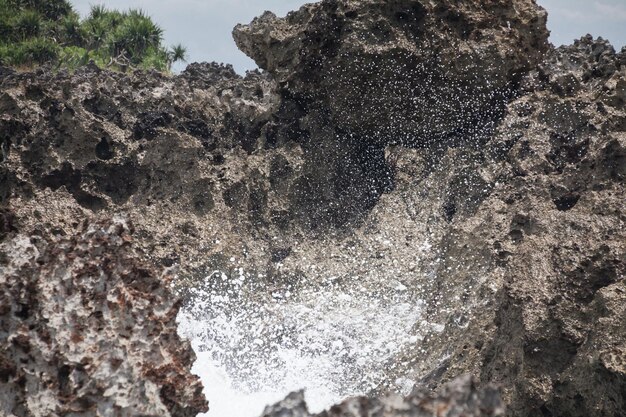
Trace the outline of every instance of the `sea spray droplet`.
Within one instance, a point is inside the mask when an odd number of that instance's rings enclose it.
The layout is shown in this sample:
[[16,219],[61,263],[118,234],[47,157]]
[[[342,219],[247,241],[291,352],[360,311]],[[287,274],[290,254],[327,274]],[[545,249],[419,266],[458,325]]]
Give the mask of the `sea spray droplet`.
[[[181,333],[191,338],[198,354],[195,370],[203,379],[211,405],[210,417],[220,417],[226,409],[229,417],[248,417],[259,415],[265,405],[282,398],[291,391],[305,389],[310,408],[314,411],[320,411],[347,396],[366,393],[388,378],[385,372],[390,370],[386,364],[404,348],[414,345],[418,339],[410,330],[420,318],[420,302],[409,288],[398,291],[399,280],[375,284],[359,277],[346,278],[342,286],[324,285],[315,290],[295,287],[288,291],[262,287],[259,282],[232,280],[224,283],[220,275],[198,290],[192,304],[180,315]],[[224,402],[249,405],[237,410],[225,407]],[[406,384],[397,384],[397,390],[404,390]],[[233,296],[225,297],[225,291],[233,291]]]

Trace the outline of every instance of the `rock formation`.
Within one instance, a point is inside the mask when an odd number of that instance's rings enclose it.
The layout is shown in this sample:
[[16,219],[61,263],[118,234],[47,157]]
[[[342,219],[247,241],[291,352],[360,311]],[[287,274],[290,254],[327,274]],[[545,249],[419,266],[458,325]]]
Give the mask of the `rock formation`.
[[[242,268],[272,289],[315,287],[326,273],[348,282],[354,276],[377,292],[399,282],[424,301],[424,318],[413,330],[419,340],[396,357],[377,391],[390,389],[399,375],[409,375],[421,388],[437,389],[462,374],[473,374],[480,384],[499,383],[510,416],[602,416],[626,414],[626,315],[624,186],[626,173],[626,48],[618,52],[604,40],[585,37],[566,48],[547,45],[546,13],[532,1],[325,0],[278,19],[270,12],[235,30],[236,43],[265,70],[240,77],[228,66],[192,64],[179,77],[152,73],[118,74],[89,66],[72,74],[41,69],[28,74],[0,68],[0,237],[3,241],[0,285],[11,308],[0,313],[3,375],[0,382],[17,394],[0,397],[0,408],[16,415],[44,415],[48,406],[79,413],[106,402],[128,408],[120,391],[109,391],[110,375],[145,384],[127,414],[191,415],[204,407],[196,384],[187,369],[193,357],[172,332],[176,307],[151,266],[131,272],[139,257],[179,275],[174,284],[184,295],[216,269],[229,273]],[[137,310],[132,322],[113,317],[99,334],[94,326],[60,328],[114,313],[103,300],[108,287],[131,293]],[[94,368],[127,349],[121,333],[140,343],[153,330],[169,356],[156,357],[152,345],[124,357],[118,368]],[[124,215],[136,225],[132,250],[124,243],[125,227],[106,222],[82,227],[94,214],[105,217]],[[86,347],[103,338],[104,358],[86,354]],[[26,401],[21,394],[35,385],[42,396]],[[36,371],[66,381],[62,384],[31,374]],[[40,294],[60,290],[58,304]],[[54,309],[68,309],[66,314],[52,321]],[[161,317],[146,328],[140,326],[150,316]],[[190,391],[171,393],[172,382]],[[31,307],[24,316],[18,300]],[[271,297],[255,288],[253,297]]]
[[547,47],[546,13],[531,0],[493,1],[480,6],[468,2],[440,1],[436,2],[396,0],[386,2],[370,1],[324,1],[308,5],[280,20],[269,11],[246,26],[238,25],[233,32],[238,47],[274,76],[286,102],[312,118],[357,141],[411,144],[448,140],[454,136],[464,135],[493,119],[525,73],[538,62]]
[[120,220],[91,223],[84,222],[81,231],[70,237],[14,234],[0,245],[0,413],[5,416],[50,416],[63,415],[86,416],[193,416],[208,409],[199,379],[187,372],[195,357],[189,343],[182,343],[177,334],[176,318],[180,305],[168,290],[168,277],[161,277],[131,249],[132,227]]
[[350,398],[326,411],[314,415],[308,412],[307,406],[302,392],[292,393],[283,401],[265,409],[262,417],[393,417],[404,416],[427,417],[435,415],[444,415],[448,417],[489,417],[504,416],[504,410],[498,390],[493,387],[478,389],[471,377],[465,376],[448,383],[435,395],[427,390],[419,390],[404,398],[397,395],[389,395],[379,398],[356,397]]
[[[624,285],[625,259],[623,206],[626,150],[624,91],[624,51],[618,55],[608,43],[585,37],[570,47],[557,48],[524,82],[524,94],[509,105],[507,113],[490,140],[468,157],[467,150],[450,151],[447,171],[453,180],[449,186],[459,183],[459,173],[467,172],[461,182],[472,186],[449,189],[442,200],[442,208],[451,223],[440,245],[442,262],[430,307],[436,322],[446,323],[446,330],[429,341],[429,346],[439,346],[425,356],[417,355],[416,364],[432,363],[441,357],[440,366],[422,380],[430,385],[443,376],[469,371],[481,375],[482,380],[502,384],[510,415],[619,415],[624,410],[624,364],[623,360],[626,318]],[[440,303],[446,304],[460,299],[460,305],[453,314],[436,307]],[[459,159],[472,160],[470,164],[459,163]],[[457,347],[450,350],[451,339]]]

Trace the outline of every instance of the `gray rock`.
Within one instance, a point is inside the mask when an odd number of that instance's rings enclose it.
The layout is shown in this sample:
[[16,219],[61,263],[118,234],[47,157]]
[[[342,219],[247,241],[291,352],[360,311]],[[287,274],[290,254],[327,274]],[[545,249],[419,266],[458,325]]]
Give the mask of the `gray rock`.
[[378,398],[356,397],[350,398],[322,413],[313,415],[308,412],[302,391],[290,394],[286,399],[271,407],[267,407],[261,417],[402,417],[406,416],[419,417],[428,417],[433,415],[451,417],[476,417],[505,416],[505,411],[498,390],[493,387],[477,388],[477,382],[467,375],[452,381],[435,394],[426,390],[416,390],[410,395],[406,397],[401,397],[397,395],[389,395]]
[[332,126],[364,140],[413,144],[447,140],[450,136],[467,134],[497,117],[523,75],[538,63],[548,46],[545,11],[530,0],[474,2],[400,0],[391,2],[343,0],[311,3],[281,19],[268,12],[247,25],[238,25],[232,33],[239,48],[275,77],[280,87],[300,107],[322,114]]

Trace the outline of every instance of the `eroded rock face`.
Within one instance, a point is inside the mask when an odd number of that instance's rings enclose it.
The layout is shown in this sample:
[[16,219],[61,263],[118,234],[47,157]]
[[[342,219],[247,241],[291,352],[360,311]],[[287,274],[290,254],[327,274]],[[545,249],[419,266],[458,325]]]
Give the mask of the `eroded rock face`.
[[[466,371],[481,375],[482,380],[502,384],[510,415],[619,415],[625,411],[624,370],[623,354],[626,337],[625,245],[623,199],[625,192],[625,108],[620,99],[620,88],[626,76],[622,53],[617,53],[607,42],[586,37],[569,47],[560,47],[524,81],[527,93],[509,105],[507,114],[493,137],[481,149],[448,150],[442,170],[424,179],[427,183],[447,177],[453,179],[442,197],[440,209],[450,223],[438,245],[443,260],[431,289],[428,321],[446,324],[442,332],[428,332],[423,343],[429,346],[427,354],[408,355],[420,371],[423,385],[437,386],[439,381]],[[454,311],[445,312],[436,306],[456,304]],[[465,187],[450,187],[460,178]]]
[[387,2],[342,0],[319,2],[307,5],[281,19],[268,12],[248,25],[238,25],[232,34],[239,47],[276,78],[281,102],[277,115],[281,121],[280,135],[300,142],[304,153],[304,175],[297,182],[293,195],[299,207],[306,207],[310,214],[303,222],[308,225],[346,225],[354,219],[361,220],[383,194],[395,186],[392,169],[384,158],[386,146],[390,144],[409,146],[438,146],[443,148],[490,130],[501,117],[507,102],[516,93],[520,78],[538,62],[547,48],[546,13],[531,0],[481,3],[433,2],[411,0]]
[[357,397],[348,399],[324,412],[315,415],[308,412],[303,392],[292,393],[284,400],[266,409],[261,417],[391,417],[412,416],[419,417],[423,416],[444,415],[448,417],[476,417],[505,416],[504,410],[498,390],[492,387],[488,387],[481,389],[477,388],[476,382],[466,375],[449,383],[436,394],[426,390],[416,391],[409,396],[404,398],[397,395],[390,395],[377,398]]
[[13,234],[0,245],[0,414],[10,416],[57,416],[64,415],[85,416],[171,416],[190,417],[208,409],[199,378],[188,373],[195,356],[189,344],[180,340],[177,334],[176,319],[180,304],[169,292],[167,277],[162,277],[132,249],[132,227],[123,221],[105,221],[86,225],[81,231],[70,237],[45,238],[34,235]]
[[[232,68],[215,65],[192,65],[178,77],[167,77],[157,73],[123,75],[88,67],[73,74],[43,72],[10,75],[2,79],[1,107],[8,109],[0,117],[0,140],[3,153],[0,168],[0,202],[18,207],[20,220],[25,231],[58,228],[69,234],[80,220],[94,213],[117,213],[120,209],[138,221],[137,240],[156,261],[168,267],[175,263],[195,267],[193,259],[205,249],[199,247],[196,256],[190,256],[176,247],[193,248],[192,241],[212,242],[224,235],[236,235],[228,230],[234,224],[217,221],[223,213],[236,214],[239,223],[270,223],[272,210],[268,203],[269,173],[284,172],[282,197],[289,192],[290,174],[299,160],[296,151],[284,159],[282,152],[268,151],[269,155],[247,158],[256,147],[279,99],[272,94],[273,82],[260,74],[250,74],[245,80],[233,73]],[[239,242],[223,242],[237,247]]]
[[414,144],[449,140],[453,137],[467,135],[497,118],[508,97],[513,95],[522,76],[540,60],[547,47],[546,13],[531,0],[475,2],[397,0],[392,1],[332,0],[307,5],[281,19],[268,12],[248,25],[238,25],[233,32],[238,47],[274,76],[279,84],[282,96],[313,118],[320,119],[349,137],[355,136],[361,141]]
[[[538,409],[547,414],[573,416],[622,414],[626,405],[625,379],[626,303],[626,239],[622,199],[626,192],[626,133],[624,127],[626,108],[621,100],[626,73],[622,58],[607,42],[586,37],[569,47],[559,48],[537,74],[534,92],[514,103],[494,142],[514,141],[508,155],[508,181],[492,197],[485,208],[506,205],[506,223],[490,222],[497,267],[504,277],[504,284],[497,299],[495,320],[497,330],[485,353],[482,372],[484,380],[505,381],[514,415],[528,415]],[[492,219],[482,214],[482,223]],[[508,237],[501,232],[508,225]]]
[[[0,72],[0,239],[5,238],[0,283],[18,301],[31,294],[34,304],[26,318],[14,303],[1,325],[11,328],[5,345],[30,365],[29,352],[45,375],[53,375],[37,404],[2,398],[16,416],[48,407],[91,407],[100,394],[81,382],[86,375],[107,387],[104,376],[126,371],[143,382],[138,412],[183,415],[203,408],[192,379],[179,383],[192,391],[172,394],[167,384],[185,377],[191,359],[161,358],[146,344],[147,334],[126,330],[127,316],[104,323],[104,330],[130,335],[143,349],[116,368],[94,376],[88,362],[82,363],[85,344],[97,337],[70,313],[59,317],[54,308],[87,309],[113,315],[109,305],[87,297],[104,293],[102,277],[109,273],[116,290],[135,294],[138,312],[165,319],[144,325],[163,326],[173,343],[180,347],[171,330],[175,308],[152,272],[140,276],[120,270],[137,264],[124,241],[125,231],[111,225],[81,231],[82,220],[96,213],[110,217],[123,212],[138,226],[133,239],[155,265],[179,268],[178,288],[208,285],[225,288],[245,271],[247,287],[242,295],[271,301],[274,294],[297,294],[324,284],[357,285],[374,293],[408,292],[407,298],[423,301],[422,316],[410,333],[416,339],[386,365],[376,393],[395,388],[399,376],[435,390],[461,374],[474,374],[482,384],[499,383],[511,416],[602,416],[625,414],[625,233],[623,208],[626,159],[626,50],[617,53],[607,42],[587,37],[568,47],[553,49],[546,46],[545,13],[531,1],[451,2],[342,0],[311,4],[281,20],[269,14],[235,30],[236,42],[268,72],[239,77],[229,67],[195,63],[177,78],[153,73],[121,75],[89,67],[74,74]],[[20,400],[25,384],[40,380],[26,372],[21,379],[12,359],[1,362]],[[46,349],[34,323],[49,332],[57,356],[36,356],[31,345]],[[89,292],[69,292],[66,281],[86,264],[91,268],[83,274]],[[63,291],[64,305],[18,289],[29,287]],[[107,356],[125,352],[124,338],[105,344]],[[125,408],[121,393],[107,390],[108,400]],[[343,381],[347,392],[361,388],[351,375]],[[13,266],[27,249],[33,251],[23,262],[24,273]],[[301,416],[308,413],[297,395],[291,399]],[[363,400],[352,400],[336,413],[361,405]],[[121,262],[108,264],[96,261],[108,255]],[[150,357],[153,369],[135,366]],[[57,317],[53,327],[42,318]],[[412,408],[404,399],[392,402]],[[87,319],[100,324],[99,314]]]

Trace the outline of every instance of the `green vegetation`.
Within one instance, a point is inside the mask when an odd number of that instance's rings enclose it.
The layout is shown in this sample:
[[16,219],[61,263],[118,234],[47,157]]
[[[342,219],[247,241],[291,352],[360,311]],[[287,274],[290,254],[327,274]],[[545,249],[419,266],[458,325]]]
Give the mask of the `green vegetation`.
[[160,71],[169,71],[173,62],[186,60],[186,49],[178,44],[168,49],[162,45],[164,31],[140,10],[131,10],[124,12],[108,9],[103,6],[92,6],[89,16],[82,21],[67,0],[0,0],[0,64],[16,67],[29,67],[50,62],[59,67],[74,69],[93,61],[99,66],[124,71],[131,69],[156,69]]

